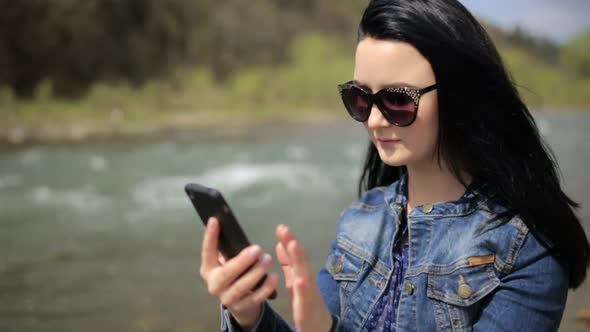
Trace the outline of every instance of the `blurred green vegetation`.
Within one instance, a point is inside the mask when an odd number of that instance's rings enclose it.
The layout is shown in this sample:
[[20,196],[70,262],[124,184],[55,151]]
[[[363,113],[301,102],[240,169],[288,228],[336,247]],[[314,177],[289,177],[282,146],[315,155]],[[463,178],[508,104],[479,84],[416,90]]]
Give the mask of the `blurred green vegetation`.
[[518,48],[509,48],[502,50],[503,58],[511,73],[514,80],[527,104],[533,107],[586,109],[590,109],[590,75],[585,75],[578,69],[574,72],[569,72],[563,68],[574,64],[571,62],[565,62],[558,65],[550,65],[536,58],[524,49]]
[[[87,0],[82,7],[79,0],[19,2],[0,0],[3,9],[0,15],[0,65],[0,113],[5,120],[0,127],[57,128],[74,124],[90,127],[110,126],[115,128],[201,126],[224,119],[224,114],[243,119],[280,115],[291,116],[300,112],[321,113],[342,111],[335,84],[351,79],[353,67],[354,47],[359,16],[365,4],[355,0],[326,1],[253,0],[199,1]],[[524,98],[531,107],[590,109],[590,30],[574,37],[564,45],[557,45],[542,38],[534,37],[519,29],[504,31],[484,21],[485,26],[498,46],[507,65]]]
[[[39,83],[30,99],[18,99],[7,87],[0,91],[0,104],[8,122],[17,123],[21,121],[36,125],[51,123],[56,124],[83,120],[87,123],[105,123],[116,122],[122,125],[139,125],[165,119],[172,114],[195,113],[203,114],[194,120],[207,124],[205,117],[243,113],[245,117],[255,114],[259,116],[287,114],[297,112],[340,111],[336,84],[349,79],[352,74],[354,50],[333,39],[317,34],[302,34],[293,40],[287,51],[289,60],[281,64],[252,66],[238,70],[222,82],[215,79],[211,69],[203,66],[186,67],[176,72],[171,79],[150,79],[137,87],[125,81],[109,82],[98,82],[91,85],[85,95],[79,98],[61,98],[53,96],[51,82],[47,80]],[[173,118],[170,126],[177,124]],[[181,116],[181,122],[187,120]]]

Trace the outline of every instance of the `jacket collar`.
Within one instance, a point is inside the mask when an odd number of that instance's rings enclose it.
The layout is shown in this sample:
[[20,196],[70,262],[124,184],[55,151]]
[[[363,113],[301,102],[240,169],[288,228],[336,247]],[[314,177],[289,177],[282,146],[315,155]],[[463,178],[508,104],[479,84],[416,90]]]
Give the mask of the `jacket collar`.
[[[485,196],[481,193],[484,186],[481,182],[474,179],[465,192],[458,200],[449,202],[435,202],[414,207],[413,211],[409,215],[412,217],[448,217],[466,215],[471,213],[486,201]],[[402,212],[407,200],[408,187],[408,177],[407,172],[403,172],[398,180],[396,181],[387,188],[384,194],[385,203],[398,215]]]

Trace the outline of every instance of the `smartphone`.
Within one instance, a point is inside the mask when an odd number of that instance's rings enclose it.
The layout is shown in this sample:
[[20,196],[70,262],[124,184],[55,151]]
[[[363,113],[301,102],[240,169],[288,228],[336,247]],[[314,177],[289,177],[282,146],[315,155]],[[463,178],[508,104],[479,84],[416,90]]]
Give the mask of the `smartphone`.
[[[213,216],[218,219],[220,227],[218,249],[227,260],[228,260],[239,254],[242,250],[250,245],[250,243],[226,201],[219,191],[199,184],[190,183],[185,185],[185,191],[202,221],[204,225],[207,225],[208,219]],[[254,290],[262,285],[268,276],[266,274],[255,287]],[[277,295],[275,289],[269,298],[274,299]]]

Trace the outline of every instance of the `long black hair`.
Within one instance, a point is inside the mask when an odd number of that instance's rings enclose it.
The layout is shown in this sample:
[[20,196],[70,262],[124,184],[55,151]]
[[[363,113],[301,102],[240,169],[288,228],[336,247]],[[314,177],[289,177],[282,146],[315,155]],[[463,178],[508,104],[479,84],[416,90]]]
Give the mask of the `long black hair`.
[[[584,281],[590,261],[590,246],[582,225],[573,210],[579,206],[561,190],[557,162],[550,149],[543,141],[534,120],[519,94],[506,70],[499,54],[485,30],[461,3],[455,0],[374,0],[369,3],[360,22],[358,35],[359,41],[366,37],[384,40],[399,40],[413,45],[431,64],[438,85],[439,133],[437,145],[438,162],[444,162],[461,183],[467,185],[461,174],[467,171],[477,182],[483,182],[498,202],[508,209],[505,220],[518,214],[534,234],[540,234],[551,242],[552,253],[569,271],[569,287],[576,288]],[[370,143],[359,185],[359,194],[376,186],[389,185],[400,177],[404,166],[396,167],[383,164],[374,145]]]

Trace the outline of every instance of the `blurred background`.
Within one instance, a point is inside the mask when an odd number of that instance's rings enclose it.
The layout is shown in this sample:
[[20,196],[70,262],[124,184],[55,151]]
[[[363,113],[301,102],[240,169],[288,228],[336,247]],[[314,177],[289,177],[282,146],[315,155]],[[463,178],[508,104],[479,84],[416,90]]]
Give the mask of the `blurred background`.
[[[221,189],[253,242],[260,243],[268,252],[274,249],[274,226],[279,223],[289,224],[309,250],[316,270],[322,266],[341,211],[356,198],[356,188],[367,140],[360,125],[349,119],[337,95],[336,84],[351,79],[357,25],[367,1],[205,0],[86,0],[22,1],[0,0],[0,331],[214,331],[219,329],[219,302],[208,295],[198,273],[202,226],[182,189],[186,182],[198,182]],[[550,1],[546,0],[498,1],[464,0],[464,4],[481,20],[501,51],[504,60],[560,164],[566,192],[583,206],[578,212],[588,231],[590,224],[590,176],[587,171],[590,154],[588,127],[590,118],[590,2],[581,0]],[[587,331],[590,326],[590,287],[588,282],[570,295],[560,331]],[[283,289],[273,305],[286,317],[291,317]]]

